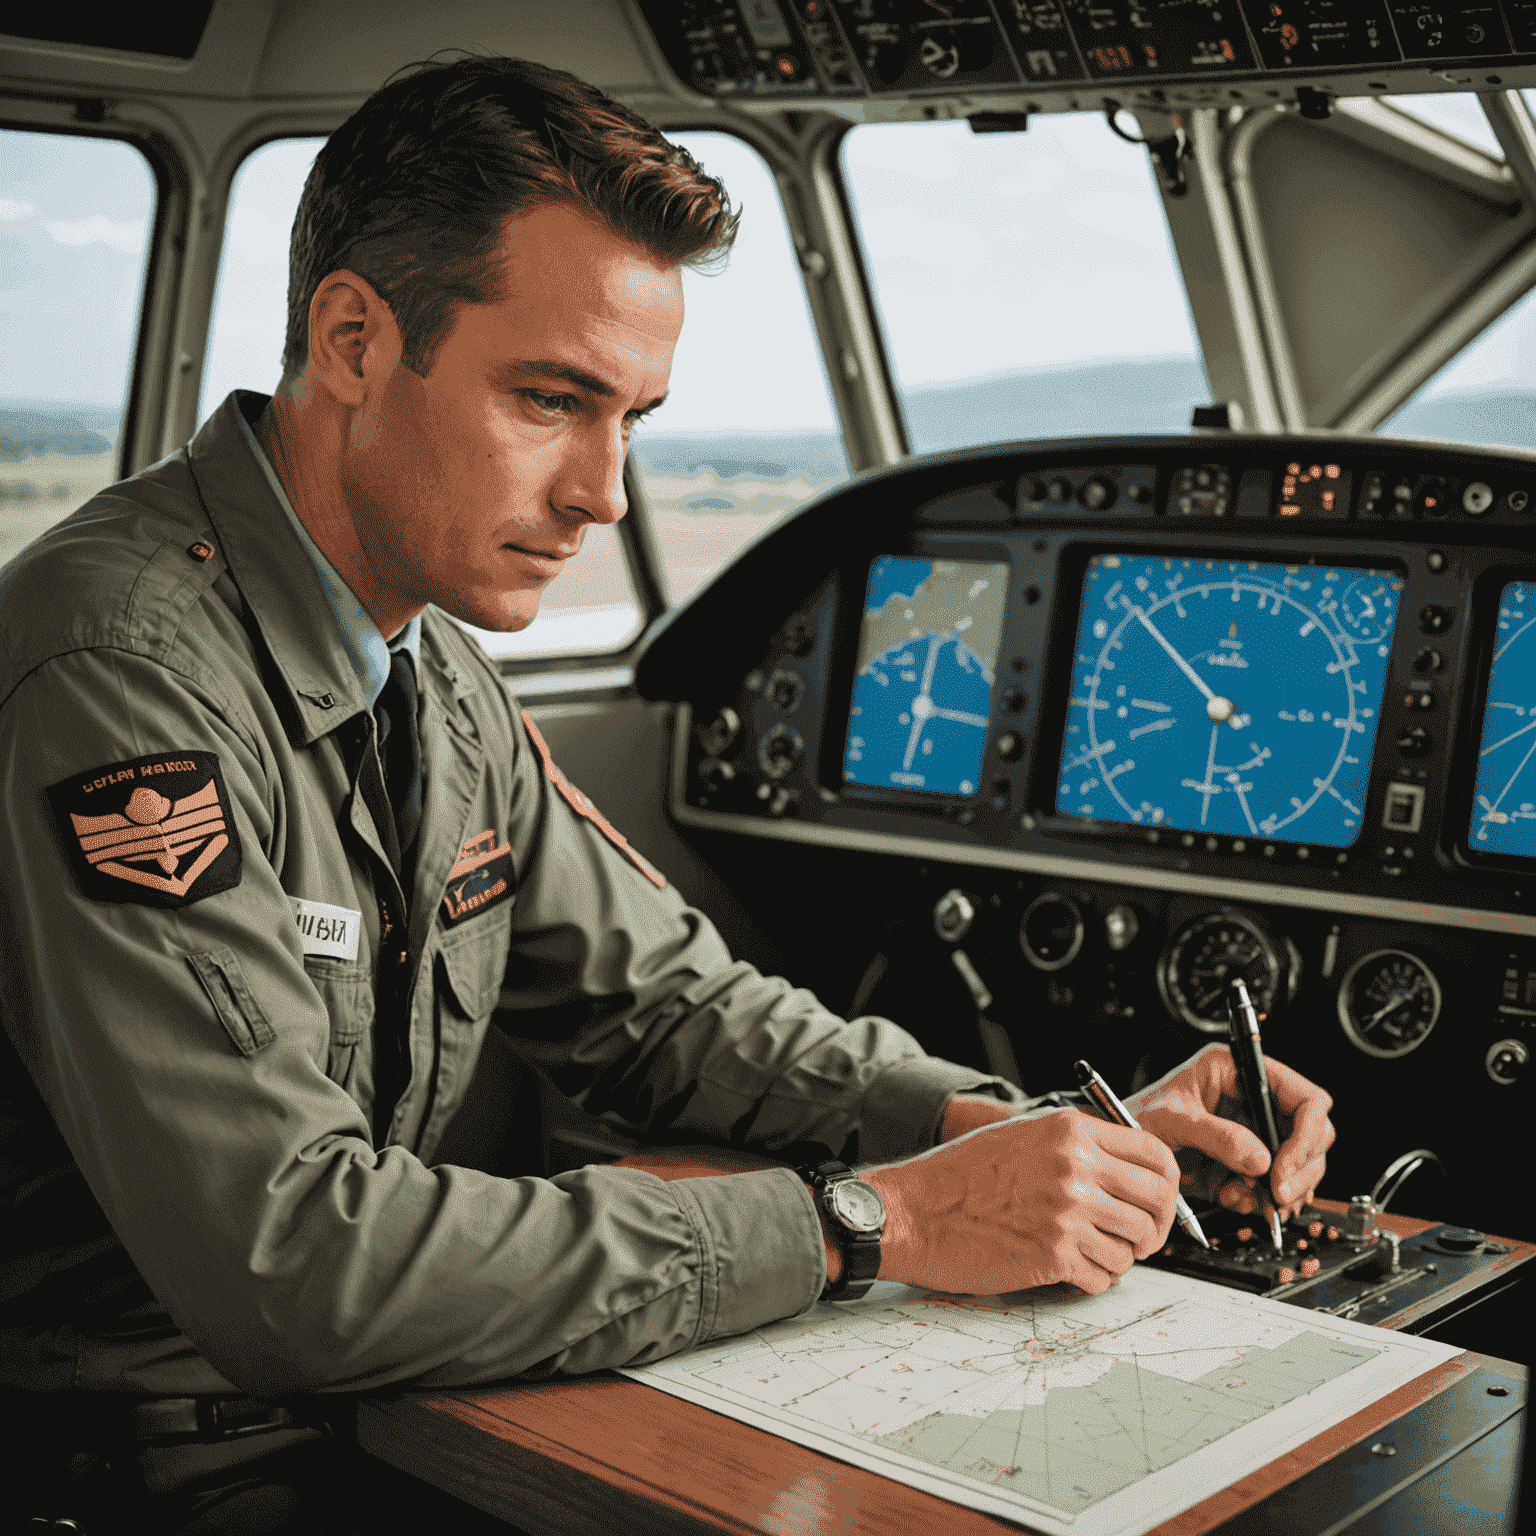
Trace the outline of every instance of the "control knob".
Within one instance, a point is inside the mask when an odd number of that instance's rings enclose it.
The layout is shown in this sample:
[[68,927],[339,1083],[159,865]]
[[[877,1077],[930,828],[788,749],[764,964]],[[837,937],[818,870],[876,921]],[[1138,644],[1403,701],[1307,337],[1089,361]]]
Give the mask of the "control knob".
[[725,706],[706,726],[701,728],[699,735],[700,743],[709,757],[718,758],[729,749],[736,739],[741,727],[740,717],[734,709]]
[[1049,972],[1063,969],[1077,957],[1084,941],[1085,929],[1081,911],[1071,897],[1048,891],[1036,897],[1026,909],[1020,924],[1019,942],[1026,959],[1038,970]]
[[952,889],[941,897],[934,907],[933,916],[934,929],[938,936],[947,943],[955,944],[961,941],[969,931],[976,915],[974,904],[964,892],[958,889]]
[[1515,1039],[1504,1039],[1491,1046],[1485,1056],[1485,1068],[1490,1078],[1496,1083],[1506,1086],[1514,1084],[1522,1074],[1528,1060],[1528,1050],[1524,1043]]

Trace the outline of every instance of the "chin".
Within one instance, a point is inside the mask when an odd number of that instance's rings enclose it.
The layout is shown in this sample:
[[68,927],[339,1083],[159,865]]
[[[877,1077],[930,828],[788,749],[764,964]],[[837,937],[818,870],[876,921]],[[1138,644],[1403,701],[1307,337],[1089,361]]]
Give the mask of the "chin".
[[476,629],[497,633],[515,633],[527,628],[539,614],[539,603],[537,595],[530,600],[527,594],[517,594],[521,600],[514,605],[505,599],[488,601],[463,597],[451,602],[439,602],[438,606],[460,622]]

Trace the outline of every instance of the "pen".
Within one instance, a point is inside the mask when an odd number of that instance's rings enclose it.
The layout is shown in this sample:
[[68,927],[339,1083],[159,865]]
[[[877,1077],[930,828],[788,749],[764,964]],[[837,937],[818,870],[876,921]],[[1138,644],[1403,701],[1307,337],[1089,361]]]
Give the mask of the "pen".
[[[1140,1129],[1139,1124],[1101,1076],[1086,1061],[1080,1060],[1075,1063],[1075,1072],[1082,1087],[1110,1120],[1129,1128]],[[1192,1238],[1206,1248],[1211,1248],[1196,1217],[1183,1196],[1176,1192],[1176,1213],[1179,1225]]]
[[[1229,1045],[1249,1114],[1271,1154],[1271,1168],[1281,1145],[1275,1109],[1265,1066],[1258,1019],[1245,981],[1239,977],[1227,982],[1226,997],[1229,1019]],[[1267,1174],[1259,1183],[1259,1194],[1267,1197],[1271,1207],[1269,1221],[1275,1251],[1283,1252],[1278,1207],[1270,1179]]]

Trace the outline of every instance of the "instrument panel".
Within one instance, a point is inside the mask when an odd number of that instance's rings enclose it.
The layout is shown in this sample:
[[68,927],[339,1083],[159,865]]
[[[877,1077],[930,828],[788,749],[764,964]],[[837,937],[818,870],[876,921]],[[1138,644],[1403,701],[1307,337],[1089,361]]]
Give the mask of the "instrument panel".
[[1481,1083],[1507,1089],[1522,1077],[1536,1011],[1536,506],[1536,457],[1365,437],[1212,434],[1177,438],[1082,440],[934,455],[848,482],[759,541],[649,637],[636,673],[641,694],[679,702],[670,811],[684,827],[925,862],[968,898],[995,949],[989,972],[974,936],[967,960],[999,994],[1016,967],[1075,1019],[1160,1021],[1190,1044],[1225,1032],[1219,997],[1227,975],[1244,973],[1276,1019],[1302,1000],[1358,1065],[1436,1061],[1452,995],[1479,1019],[1467,1040]]
[[675,75],[693,88],[711,96],[858,98],[1021,87],[1043,92],[1064,88],[1147,90],[1154,106],[1165,81],[1197,88],[1261,86],[1282,79],[1361,76],[1356,89],[1380,89],[1364,77],[1410,66],[1442,74],[1449,65],[1482,71],[1536,64],[1536,7],[1521,0],[1444,8],[1392,0],[1235,0],[1219,5],[1193,0],[850,0],[642,0],[642,9]]

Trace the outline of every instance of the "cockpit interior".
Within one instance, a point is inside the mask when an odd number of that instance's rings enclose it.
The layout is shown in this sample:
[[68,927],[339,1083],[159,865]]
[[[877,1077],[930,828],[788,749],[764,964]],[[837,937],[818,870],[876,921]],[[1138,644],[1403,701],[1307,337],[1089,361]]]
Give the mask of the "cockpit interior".
[[[1247,977],[1271,1052],[1331,1092],[1338,1134],[1320,1196],[1452,1223],[1490,1263],[1531,1232],[1527,1180],[1536,994],[1536,5],[1134,0],[440,0],[435,4],[206,0],[150,7],[15,11],[0,26],[0,564],[103,487],[174,452],[234,388],[271,392],[280,373],[289,229],[306,172],[323,138],[396,69],[449,48],[516,55],[574,71],[636,109],[723,178],[743,217],[736,249],[720,269],[685,273],[688,313],[666,404],[634,430],[622,523],[595,529],[526,631],[478,636],[572,781],[719,928],[735,954],[812,991],[837,1014],[893,1018],[932,1052],[1038,1092],[1070,1087],[1080,1057],[1129,1093],[1227,1033],[1226,981]],[[1510,1274],[1435,1324],[1450,1341],[1527,1362],[1529,1281]],[[558,1166],[622,1157],[633,1140],[548,1092],[539,1107]],[[1323,1308],[1351,1303],[1290,1270],[1253,1284],[1239,1256],[1219,1279]]]

